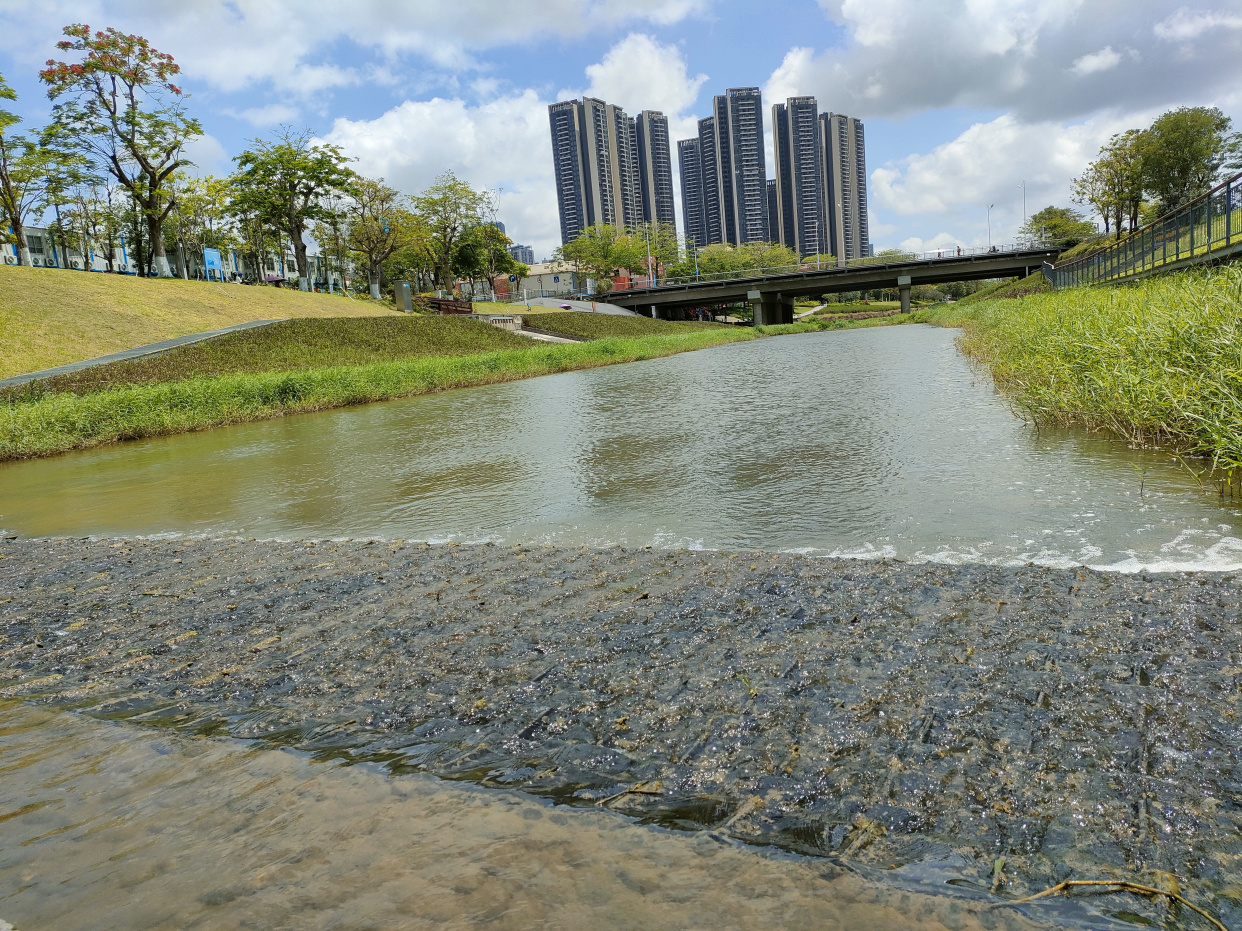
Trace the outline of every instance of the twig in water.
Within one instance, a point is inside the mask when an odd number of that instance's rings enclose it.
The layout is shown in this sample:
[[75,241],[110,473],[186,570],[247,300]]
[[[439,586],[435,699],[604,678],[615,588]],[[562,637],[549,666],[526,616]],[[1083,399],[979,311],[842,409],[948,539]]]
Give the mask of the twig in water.
[[599,800],[595,803],[597,807],[607,806],[617,800],[630,795],[662,795],[659,782],[641,782],[609,797]]
[[994,907],[1010,906],[1030,902],[1051,895],[1064,892],[1076,887],[1114,887],[1115,891],[1123,891],[1147,897],[1164,896],[1185,906],[1203,917],[1219,931],[1228,931],[1227,927],[1203,909],[1190,902],[1176,892],[1162,890],[1125,880],[1080,880],[1076,881],[1065,881],[1036,894],[1002,903],[997,903]]

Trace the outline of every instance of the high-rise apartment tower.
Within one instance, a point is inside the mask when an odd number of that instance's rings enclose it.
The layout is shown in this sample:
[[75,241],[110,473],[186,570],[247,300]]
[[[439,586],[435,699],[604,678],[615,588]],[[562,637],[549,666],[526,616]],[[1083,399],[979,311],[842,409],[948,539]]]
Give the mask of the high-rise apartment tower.
[[870,254],[866,175],[864,126],[860,120],[839,114],[826,113],[820,115],[820,143],[823,168],[823,189],[828,251],[839,258],[850,259],[865,257]]
[[[763,136],[761,95],[758,88],[736,88],[713,98],[713,115],[700,120],[697,151],[688,139],[678,143],[682,169],[683,217],[689,231],[691,204],[696,205],[701,212],[702,244],[723,243],[741,244],[769,239],[768,197]],[[692,163],[696,152],[700,170],[694,173]]]
[[555,178],[563,244],[576,239],[588,226],[604,224],[630,228],[657,220],[675,225],[670,154],[666,118],[657,111],[644,111],[636,122],[619,107],[594,98],[554,103],[549,108]]
[[636,131],[636,154],[639,179],[639,191],[641,220],[645,223],[657,222],[676,227],[674,192],[671,168],[671,153],[667,118],[662,112],[645,110],[635,119]]
[[827,229],[824,211],[823,159],[817,103],[814,97],[794,97],[781,104],[773,104],[772,120],[777,216],[772,218],[773,239],[792,249],[802,256],[830,252],[825,246]]
[[687,243],[700,247],[708,243],[705,225],[705,218],[702,191],[702,173],[700,139],[695,138],[678,141],[678,154],[682,201],[683,224]]

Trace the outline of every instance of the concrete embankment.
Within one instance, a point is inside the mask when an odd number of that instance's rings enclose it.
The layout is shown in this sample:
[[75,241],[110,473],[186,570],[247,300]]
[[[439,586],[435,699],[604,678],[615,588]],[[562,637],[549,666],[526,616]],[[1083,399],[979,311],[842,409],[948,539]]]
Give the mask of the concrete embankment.
[[[0,544],[2,696],[50,702],[198,733],[222,733],[528,791],[586,807],[605,800],[616,810],[667,826],[706,830],[840,860],[898,883],[955,880],[959,894],[989,896],[997,857],[1005,856],[1001,893],[1035,892],[1061,880],[1178,875],[1182,889],[1235,925],[1242,917],[1229,867],[1242,853],[1239,685],[1242,681],[1242,632],[1237,624],[1238,582],[1229,575],[1121,575],[1082,570],[837,561],[784,555],[345,542],[184,541],[10,540]],[[1135,900],[1128,910],[1160,909]]]

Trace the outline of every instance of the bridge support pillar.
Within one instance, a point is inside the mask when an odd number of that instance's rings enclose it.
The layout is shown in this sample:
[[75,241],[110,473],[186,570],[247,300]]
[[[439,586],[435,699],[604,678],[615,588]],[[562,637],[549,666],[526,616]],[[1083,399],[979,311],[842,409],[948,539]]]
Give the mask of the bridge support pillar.
[[898,284],[900,300],[900,309],[903,314],[910,312],[911,298],[911,276],[898,276]]
[[755,326],[792,323],[794,312],[794,299],[777,293],[762,293],[758,291],[750,291],[747,296],[753,310],[753,322]]

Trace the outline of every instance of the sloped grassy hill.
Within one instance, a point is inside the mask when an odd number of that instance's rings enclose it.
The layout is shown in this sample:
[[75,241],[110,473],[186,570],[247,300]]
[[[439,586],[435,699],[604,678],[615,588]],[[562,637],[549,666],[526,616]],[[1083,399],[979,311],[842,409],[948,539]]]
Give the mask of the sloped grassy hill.
[[126,276],[0,265],[0,378],[100,356],[153,342],[258,319],[297,317],[350,317],[395,314],[390,305],[321,294],[266,287],[231,285],[173,279],[142,279]]

